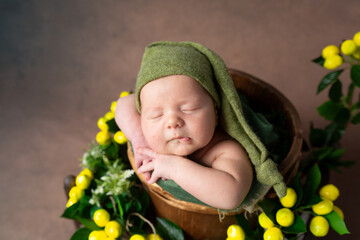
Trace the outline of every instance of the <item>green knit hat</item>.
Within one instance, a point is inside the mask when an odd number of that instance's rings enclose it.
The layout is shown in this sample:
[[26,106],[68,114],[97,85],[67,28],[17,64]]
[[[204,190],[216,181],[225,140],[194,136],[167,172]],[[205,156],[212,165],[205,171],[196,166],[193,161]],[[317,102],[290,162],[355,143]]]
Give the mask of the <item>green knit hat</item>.
[[283,198],[286,194],[286,187],[281,174],[278,170],[276,165],[268,156],[268,152],[263,144],[247,123],[242,112],[242,107],[239,96],[226,67],[222,59],[215,53],[201,44],[190,42],[155,42],[146,47],[141,66],[137,79],[135,92],[137,107],[140,113],[140,92],[143,86],[150,82],[159,78],[171,75],[186,75],[191,77],[200,83],[212,97],[217,104],[219,116],[219,124],[226,132],[240,143],[246,150],[252,163],[255,168],[257,181],[264,185],[273,186],[278,196]]

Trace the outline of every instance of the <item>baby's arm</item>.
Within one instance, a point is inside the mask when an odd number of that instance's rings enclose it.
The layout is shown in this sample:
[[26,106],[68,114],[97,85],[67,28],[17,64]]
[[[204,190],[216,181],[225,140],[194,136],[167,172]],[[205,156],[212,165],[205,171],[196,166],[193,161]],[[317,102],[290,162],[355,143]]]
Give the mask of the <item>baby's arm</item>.
[[154,183],[161,177],[174,180],[180,186],[185,190],[203,202],[211,206],[223,209],[232,209],[238,206],[245,198],[251,186],[253,174],[252,167],[246,153],[240,145],[236,142],[227,140],[217,144],[207,153],[213,160],[209,166],[203,166],[193,161],[179,156],[158,154],[149,149],[138,149],[137,151],[152,158],[152,161],[146,164],[139,169],[140,172],[154,170],[148,183]]
[[[135,97],[134,93],[129,95],[121,98],[117,101],[117,105],[115,113],[115,120],[117,124],[126,137],[132,144],[133,148],[135,149],[139,147],[149,147],[144,137],[141,127],[140,115],[138,112],[136,106]],[[135,160],[135,165],[137,169],[142,165],[143,161],[147,161],[150,159],[147,157],[142,155],[134,154]],[[150,176],[149,173],[144,173],[145,179],[149,179]]]

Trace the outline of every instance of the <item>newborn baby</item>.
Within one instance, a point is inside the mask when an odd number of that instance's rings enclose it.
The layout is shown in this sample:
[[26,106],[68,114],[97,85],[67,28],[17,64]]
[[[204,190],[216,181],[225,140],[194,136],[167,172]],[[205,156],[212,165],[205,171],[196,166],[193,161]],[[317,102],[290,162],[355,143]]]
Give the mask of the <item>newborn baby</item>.
[[171,75],[147,83],[140,92],[141,114],[136,111],[134,94],[120,99],[119,98],[116,111],[116,121],[126,136],[132,143],[135,150],[135,162],[139,173],[144,173],[149,183],[154,183],[160,178],[173,180],[186,191],[201,201],[213,207],[224,209],[232,209],[238,206],[248,193],[252,182],[253,172],[251,164],[245,151],[240,144],[225,133],[221,128],[217,127],[217,112],[215,103],[211,97],[197,81],[186,75]]
[[[286,195],[286,187],[283,178],[276,165],[268,156],[267,149],[251,128],[244,116],[240,99],[232,80],[224,63],[218,55],[203,45],[191,42],[156,42],[146,47],[135,88],[135,94],[119,99],[115,115],[116,122],[127,138],[131,141],[135,154],[135,166],[150,184],[154,183],[159,179],[171,179],[183,189],[205,204],[221,209],[233,211],[254,206],[259,199],[261,199],[272,185],[280,198]],[[256,178],[253,183],[253,169],[256,173]]]

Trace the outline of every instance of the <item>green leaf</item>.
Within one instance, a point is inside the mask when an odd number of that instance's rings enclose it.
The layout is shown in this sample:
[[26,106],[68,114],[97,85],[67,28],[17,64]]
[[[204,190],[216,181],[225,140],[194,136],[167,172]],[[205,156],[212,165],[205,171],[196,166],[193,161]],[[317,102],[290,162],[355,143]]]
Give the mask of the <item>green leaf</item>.
[[337,102],[339,102],[341,97],[342,97],[342,83],[338,80],[336,80],[332,85],[329,92],[329,97],[332,101]]
[[351,110],[352,112],[355,111],[360,108],[360,101],[358,102],[357,102],[352,106]]
[[316,157],[320,161],[326,158],[333,150],[333,148],[331,147],[324,147],[324,148],[317,150],[316,149],[313,153]]
[[169,220],[162,218],[157,217],[157,226],[159,230],[159,234],[163,234],[161,235],[163,239],[174,240],[184,240],[184,236],[182,230],[174,223]]
[[336,115],[343,107],[344,106],[340,103],[334,102],[330,100],[329,100],[317,108],[319,114],[325,118],[325,119],[329,120],[333,120]]
[[354,124],[359,124],[360,122],[360,112],[358,113],[351,119],[351,123]]
[[297,195],[297,200],[294,206],[295,210],[298,206],[302,200],[303,196],[303,191],[300,179],[300,172],[298,172],[292,181],[289,185],[289,187],[292,187],[295,191]]
[[312,60],[312,62],[319,64],[320,66],[324,66],[323,65],[325,61],[325,59],[321,56],[320,56]]
[[274,199],[266,198],[259,202],[258,204],[269,218],[275,223],[276,223],[276,212],[282,207],[278,199]]
[[257,240],[259,239],[263,239],[264,232],[265,230],[259,225],[258,225],[255,231],[255,238],[253,238]]
[[321,129],[312,128],[314,127],[311,124],[310,134],[310,138],[309,138],[311,146],[317,147],[321,147],[325,144],[327,135],[325,130]]
[[313,195],[307,202],[303,202],[305,203],[296,209],[299,210],[301,210],[311,208],[312,206],[313,205],[318,203],[322,201],[322,199],[317,195]]
[[61,217],[71,219],[75,219],[78,214],[78,208],[80,204],[78,201],[77,203],[76,203],[69,207],[65,209],[65,210]]
[[305,184],[304,195],[304,202],[305,204],[308,203],[315,193],[320,183],[321,179],[321,173],[319,168],[317,164],[315,164],[309,171],[307,175],[307,179]]
[[355,86],[352,82],[349,86],[348,91],[348,93],[346,97],[346,103],[349,104],[351,103],[355,87]]
[[335,231],[341,235],[346,234],[350,234],[350,233],[347,228],[344,221],[341,218],[335,211],[332,211],[332,212],[324,216],[328,221],[330,225]]
[[343,127],[347,124],[350,119],[350,111],[346,108],[342,108],[336,115],[334,119],[334,123],[335,121],[339,126],[343,126]]
[[117,124],[116,123],[115,119],[113,117],[113,119],[106,121],[106,122],[109,127],[108,131],[114,133],[115,133],[120,130]]
[[345,150],[346,149],[340,148],[339,149],[335,149],[332,153],[327,156],[327,158],[332,159],[338,159],[344,154]]
[[360,87],[360,65],[353,65],[351,68],[351,72],[350,74],[352,82],[358,87]]
[[339,69],[341,70],[334,71],[327,74],[321,81],[318,87],[317,94],[321,92],[323,90],[333,82],[337,80],[338,76],[343,72],[343,69]]
[[280,229],[285,233],[292,234],[296,234],[300,233],[307,232],[306,226],[302,218],[297,214],[295,214],[295,219],[293,225],[289,226],[291,227],[285,227]]
[[340,140],[344,133],[345,132],[344,127],[339,126],[337,123],[332,122],[332,123],[328,125],[325,129],[327,135],[326,139],[326,143],[329,145],[333,145],[333,144],[338,142]]
[[92,222],[92,220],[80,217],[76,217],[76,220],[80,222],[82,224],[88,229],[93,230],[101,230],[102,228],[97,226],[93,220]]
[[250,240],[255,239],[255,235],[254,231],[251,227],[248,220],[246,219],[245,218],[243,213],[241,214],[239,214],[235,215],[235,219],[236,219],[238,224],[241,226],[245,233],[245,240]]
[[81,228],[77,230],[72,236],[70,240],[88,240],[89,236],[89,234],[90,234],[92,230],[85,228]]

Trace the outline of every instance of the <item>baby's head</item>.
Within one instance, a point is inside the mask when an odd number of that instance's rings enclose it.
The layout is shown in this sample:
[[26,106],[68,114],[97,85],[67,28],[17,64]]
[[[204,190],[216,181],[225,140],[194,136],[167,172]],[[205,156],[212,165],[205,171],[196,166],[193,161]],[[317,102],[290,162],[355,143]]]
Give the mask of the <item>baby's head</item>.
[[219,107],[219,98],[215,82],[215,78],[212,65],[206,55],[190,44],[185,43],[159,42],[148,46],[145,50],[140,70],[138,75],[135,89],[137,108],[141,114],[142,128],[146,139],[151,147],[158,153],[179,155],[183,156],[188,155],[205,146],[209,143],[214,133],[215,126],[217,122],[216,111],[215,105]]
[[212,98],[208,93],[197,81],[190,77],[185,75],[169,75],[150,82],[143,86],[140,93],[141,111],[141,125],[145,138],[152,149],[157,152],[163,154],[172,154],[182,156],[188,155],[204,147],[209,143],[213,136],[217,122],[216,106]]

